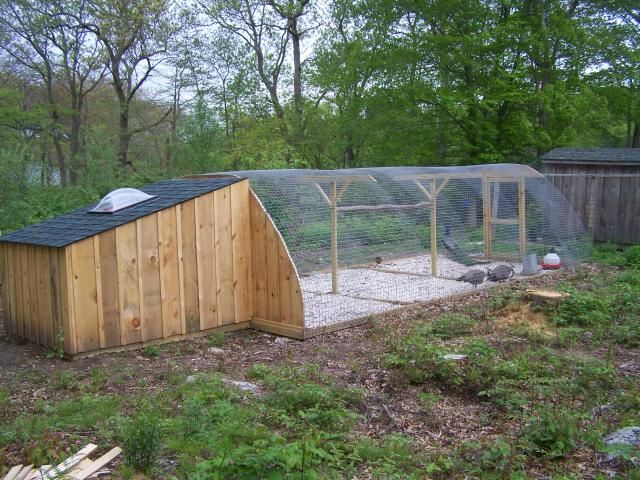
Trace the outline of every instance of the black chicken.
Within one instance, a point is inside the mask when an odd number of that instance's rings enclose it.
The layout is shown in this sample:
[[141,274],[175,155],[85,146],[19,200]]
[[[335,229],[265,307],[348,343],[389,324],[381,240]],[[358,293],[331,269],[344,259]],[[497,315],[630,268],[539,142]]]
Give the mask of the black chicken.
[[464,253],[456,241],[452,236],[451,231],[451,225],[444,225],[444,233],[442,242],[444,246],[447,251],[448,256],[454,261],[462,264],[466,266],[472,266],[481,263],[474,260]]

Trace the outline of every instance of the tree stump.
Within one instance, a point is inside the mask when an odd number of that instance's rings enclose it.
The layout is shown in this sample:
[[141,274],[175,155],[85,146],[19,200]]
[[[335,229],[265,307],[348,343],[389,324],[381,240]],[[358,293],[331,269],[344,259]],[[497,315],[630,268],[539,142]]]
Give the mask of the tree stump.
[[569,296],[569,293],[552,290],[526,289],[526,293],[528,297],[532,302],[534,306],[540,307],[545,306],[556,305],[560,303]]

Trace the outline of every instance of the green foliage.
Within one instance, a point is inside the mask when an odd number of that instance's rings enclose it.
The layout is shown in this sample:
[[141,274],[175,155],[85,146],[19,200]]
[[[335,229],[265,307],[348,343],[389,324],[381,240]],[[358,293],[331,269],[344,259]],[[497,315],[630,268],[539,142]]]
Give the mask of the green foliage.
[[[395,216],[381,214],[373,218],[363,218],[359,216],[344,219],[340,224],[338,230],[338,238],[339,244],[347,244],[355,242],[363,246],[380,246],[396,240],[403,231],[410,237],[414,236],[416,232],[410,231],[405,222]],[[294,241],[302,248],[315,249],[330,249],[331,235],[331,226],[329,216],[326,222],[320,223],[305,223],[298,228],[295,233],[296,237]]]
[[50,359],[63,359],[65,355],[64,346],[64,332],[61,327],[55,334],[55,346],[51,348],[47,348],[46,357]]
[[432,468],[449,476],[460,475],[485,478],[525,478],[524,470],[526,459],[525,455],[519,452],[519,446],[502,437],[498,437],[494,440],[481,442],[465,442],[460,448],[456,449],[453,455],[448,459],[435,457]]
[[147,408],[125,421],[120,430],[119,434],[124,454],[125,463],[135,470],[147,473],[155,466],[160,446],[160,425],[157,415],[151,411],[144,411]]
[[250,379],[255,380],[265,380],[271,373],[271,368],[266,365],[262,363],[256,363],[251,366],[247,372],[246,376]]
[[208,335],[207,338],[208,344],[213,347],[220,347],[224,344],[225,336],[224,332],[215,331]]
[[496,348],[481,340],[466,341],[454,349],[468,357],[461,361],[448,360],[445,355],[451,351],[441,346],[429,342],[430,332],[418,327],[412,335],[395,343],[386,358],[387,366],[398,369],[409,382],[417,384],[435,382],[460,393],[469,393],[487,400],[508,411],[519,411],[530,402],[541,403],[544,399],[567,398],[577,395],[598,398],[599,392],[606,391],[615,383],[615,370],[605,362],[589,359],[567,358],[545,347],[513,352]]
[[[183,406],[178,417],[168,422],[167,429],[168,448],[181,456],[185,477],[196,478],[280,478],[295,474],[297,478],[317,478],[322,471],[328,479],[342,476],[337,472],[348,471],[355,458],[349,437],[351,427],[356,416],[348,407],[360,397],[355,392],[313,382],[318,376],[314,368],[269,370],[265,365],[257,364],[250,371],[252,377],[263,381],[267,394],[259,398],[250,400],[248,405],[238,400],[239,393],[231,387],[225,387],[217,377],[203,376],[197,384],[184,384],[176,393]],[[201,453],[205,444],[207,454]]]
[[612,311],[613,313],[612,299],[605,295],[604,296],[602,291],[580,291],[574,288],[567,287],[566,289],[570,296],[558,306],[552,318],[557,325],[576,325],[584,327],[600,327],[610,322]]
[[[33,413],[24,414],[19,416],[5,428],[0,429],[0,447],[16,441],[45,445],[57,431],[69,433],[80,431],[110,429],[110,422],[116,415],[120,406],[121,398],[115,397],[82,395],[52,404],[36,400]],[[40,463],[56,463],[48,460],[59,460],[54,451],[50,457],[44,449],[44,456],[39,458]]]
[[475,323],[473,319],[467,315],[456,313],[439,315],[427,328],[434,337],[445,339],[454,338],[470,333]]
[[592,248],[591,256],[594,261],[604,264],[611,265],[620,266],[624,265],[624,258],[616,245],[612,243],[607,243],[596,246]]
[[625,266],[635,269],[640,269],[640,245],[635,245],[630,247],[625,250],[623,256],[624,256]]
[[70,390],[75,389],[77,385],[74,373],[65,370],[61,370],[55,373],[54,380],[54,388],[61,390]]
[[538,410],[535,417],[531,421],[527,427],[524,434],[525,439],[531,443],[533,451],[539,454],[543,454],[551,458],[557,458],[562,457],[574,450],[577,444],[579,437],[579,417],[565,410],[551,407],[553,406],[543,405]]
[[160,354],[160,347],[157,345],[148,345],[143,348],[143,355],[148,358],[154,358],[159,356]]
[[[4,389],[0,389],[0,421],[4,420],[7,415],[8,410],[10,402],[10,395],[8,391]],[[1,436],[0,441],[1,443]]]

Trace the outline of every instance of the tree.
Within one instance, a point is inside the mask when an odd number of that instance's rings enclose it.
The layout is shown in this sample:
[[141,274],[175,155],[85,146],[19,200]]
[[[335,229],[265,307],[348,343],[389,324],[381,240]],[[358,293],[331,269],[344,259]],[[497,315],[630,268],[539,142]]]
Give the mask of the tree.
[[[267,92],[276,117],[280,120],[280,131],[284,139],[291,147],[299,143],[304,133],[303,61],[301,51],[301,41],[312,27],[304,28],[301,23],[302,17],[312,11],[309,0],[235,0],[230,2],[223,0],[199,0],[205,13],[219,27],[235,36],[250,48],[255,57],[255,66],[259,77]],[[281,96],[280,85],[286,66],[290,43],[292,47],[293,81],[293,112],[292,121],[293,129],[289,129]]]
[[[171,112],[170,108],[154,122],[134,127],[130,126],[130,116],[132,103],[137,93],[164,59],[169,38],[176,32],[176,26],[170,17],[172,6],[171,0],[87,0],[91,17],[91,21],[80,21],[83,27],[94,34],[106,51],[108,69],[119,104],[119,134],[117,152],[118,163],[125,171],[133,170],[133,163],[128,154],[131,138],[163,122]],[[76,20],[81,20],[75,15]]]
[[605,92],[615,112],[622,114],[626,127],[625,146],[629,148],[640,148],[640,8],[637,3],[631,0],[603,0],[603,7],[612,13],[613,17],[608,23],[608,34],[605,38],[607,42],[602,47],[605,52],[605,58],[608,68],[600,75],[596,76],[598,82],[606,86]]
[[87,18],[87,0],[58,0],[49,4],[48,14],[54,20],[46,31],[51,43],[56,46],[60,53],[59,75],[61,84],[68,94],[71,116],[70,121],[69,146],[70,154],[70,182],[76,185],[78,173],[84,169],[86,165],[85,156],[80,154],[83,119],[88,95],[100,84],[106,72],[103,61],[103,50],[92,34],[73,22],[66,22],[64,17],[57,17],[56,12],[71,12],[71,18],[78,18],[81,25]]
[[0,24],[6,36],[0,45],[17,64],[36,74],[43,82],[46,93],[48,110],[52,121],[50,133],[54,143],[62,185],[67,184],[67,167],[66,158],[62,144],[64,137],[62,130],[60,107],[59,102],[55,95],[56,77],[57,72],[54,57],[54,47],[50,38],[47,33],[51,20],[50,16],[46,14],[46,3],[38,0],[20,0],[15,2],[10,0],[1,0],[0,5]]

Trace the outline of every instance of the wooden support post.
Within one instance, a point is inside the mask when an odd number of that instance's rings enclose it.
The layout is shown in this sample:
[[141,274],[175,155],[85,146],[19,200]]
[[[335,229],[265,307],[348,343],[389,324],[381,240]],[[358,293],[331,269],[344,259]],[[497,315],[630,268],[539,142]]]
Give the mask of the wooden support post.
[[431,234],[431,272],[433,276],[437,276],[437,200],[436,180],[435,178],[431,180],[431,203],[432,201],[431,210],[430,222]]
[[525,178],[521,177],[519,181],[518,195],[519,217],[519,235],[520,255],[522,258],[526,253],[527,240],[526,229],[526,201]]
[[491,195],[490,188],[490,183],[485,176],[483,179],[483,219],[484,241],[484,254],[485,258],[489,258],[491,255],[491,231],[492,227],[491,222],[491,212],[490,199]]
[[338,201],[337,184],[334,180],[331,185],[331,196],[330,200],[331,212],[331,247],[332,269],[332,293],[338,293],[338,245],[337,222],[337,205]]
[[596,189],[597,181],[595,176],[591,177],[588,177],[589,185],[589,193],[588,216],[588,226],[587,224],[588,231],[591,241],[593,241],[594,229],[594,217],[596,205]]

